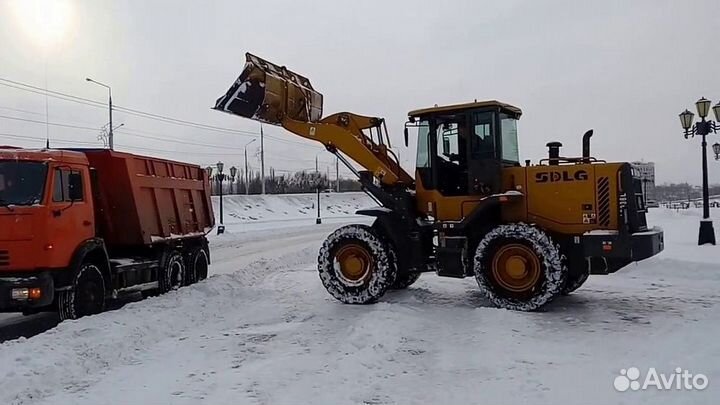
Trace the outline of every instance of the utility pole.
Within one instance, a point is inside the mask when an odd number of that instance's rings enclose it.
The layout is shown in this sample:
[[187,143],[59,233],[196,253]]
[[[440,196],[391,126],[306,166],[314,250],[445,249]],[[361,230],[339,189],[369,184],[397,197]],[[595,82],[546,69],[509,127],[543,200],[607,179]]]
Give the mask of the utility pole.
[[262,124],[260,124],[260,137],[261,143],[260,147],[261,157],[261,194],[265,195],[265,187],[266,189],[265,181],[264,148],[264,136]]
[[245,176],[246,180],[245,185],[245,189],[246,195],[249,195],[249,186],[250,176],[248,170],[248,166],[247,149],[248,145],[249,145],[257,139],[255,138],[254,138],[244,146],[245,172]]
[[339,168],[339,159],[336,155],[336,192],[340,192],[340,187]]
[[245,189],[246,195],[249,195],[249,175],[248,171],[247,154],[247,148],[245,148],[245,157],[244,155],[245,163],[244,161],[245,167],[245,175],[246,179],[245,184]]
[[114,150],[114,137],[113,128],[112,109],[113,111],[112,100],[111,87],[107,85],[89,78],[86,78],[86,81],[99,85],[108,89],[108,96],[109,118],[109,124],[108,145],[110,150]]

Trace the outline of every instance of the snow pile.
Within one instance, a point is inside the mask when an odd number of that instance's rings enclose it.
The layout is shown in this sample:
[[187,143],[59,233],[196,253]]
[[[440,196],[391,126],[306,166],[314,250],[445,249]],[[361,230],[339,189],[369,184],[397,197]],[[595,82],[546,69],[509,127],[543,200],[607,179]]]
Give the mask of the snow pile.
[[[224,224],[259,222],[271,222],[302,219],[313,219],[317,217],[317,194],[289,194],[271,195],[231,195],[223,197]],[[321,218],[348,218],[353,216],[358,209],[372,207],[378,205],[363,192],[349,192],[347,193],[320,193]],[[215,215],[219,217],[219,197],[212,198]]]

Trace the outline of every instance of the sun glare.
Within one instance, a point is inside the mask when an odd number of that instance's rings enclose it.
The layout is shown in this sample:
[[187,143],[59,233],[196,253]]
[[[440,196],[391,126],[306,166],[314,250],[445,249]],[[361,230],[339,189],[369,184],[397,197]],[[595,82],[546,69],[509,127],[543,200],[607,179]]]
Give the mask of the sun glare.
[[70,0],[16,0],[11,3],[16,22],[32,42],[42,47],[47,48],[59,45],[63,40],[67,34],[72,22],[73,12],[73,5]]

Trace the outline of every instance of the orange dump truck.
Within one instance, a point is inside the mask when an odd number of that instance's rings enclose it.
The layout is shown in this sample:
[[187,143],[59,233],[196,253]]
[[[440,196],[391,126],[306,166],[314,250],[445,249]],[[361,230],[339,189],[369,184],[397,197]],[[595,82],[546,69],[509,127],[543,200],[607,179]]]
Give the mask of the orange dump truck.
[[61,319],[72,319],[101,312],[107,300],[125,292],[162,293],[206,278],[210,259],[206,235],[214,225],[210,194],[210,185],[205,171],[196,165],[100,149],[53,149],[33,150],[0,146],[0,312],[33,312],[58,309]]

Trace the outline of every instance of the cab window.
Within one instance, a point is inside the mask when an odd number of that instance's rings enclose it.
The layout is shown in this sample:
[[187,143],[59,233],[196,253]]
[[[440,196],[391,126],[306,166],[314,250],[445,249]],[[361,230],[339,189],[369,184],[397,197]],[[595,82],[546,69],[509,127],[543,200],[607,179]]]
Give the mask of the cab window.
[[517,119],[501,113],[501,131],[502,153],[502,160],[515,163],[519,162],[519,153],[517,131]]
[[53,195],[53,202],[71,202],[84,201],[84,192],[82,180],[82,175],[80,171],[62,168],[58,168],[54,170]]
[[495,142],[493,134],[493,113],[490,112],[473,113],[473,131],[471,139],[471,155],[472,159],[495,159]]

